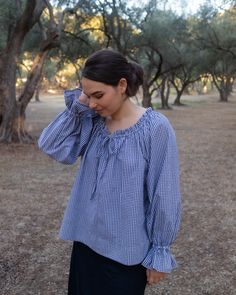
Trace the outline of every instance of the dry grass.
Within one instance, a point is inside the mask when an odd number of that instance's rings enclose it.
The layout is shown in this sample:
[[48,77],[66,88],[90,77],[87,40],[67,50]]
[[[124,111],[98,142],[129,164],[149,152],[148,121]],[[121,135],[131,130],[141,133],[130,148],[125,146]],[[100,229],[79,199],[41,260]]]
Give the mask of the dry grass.
[[[165,282],[151,288],[147,288],[147,295],[161,294],[182,295],[192,294],[233,295],[236,289],[235,283],[236,265],[235,225],[236,175],[236,101],[234,97],[228,104],[218,103],[216,97],[201,97],[198,104],[186,96],[185,100],[190,101],[189,106],[177,108],[173,111],[164,111],[172,123],[176,131],[180,155],[182,192],[183,198],[183,214],[181,230],[173,247],[173,251],[179,263],[179,268],[170,275]],[[38,151],[36,145],[0,145],[0,251],[0,293],[5,295],[53,295],[59,295],[66,294],[71,243],[58,240],[58,230],[78,165],[66,166],[56,163]],[[62,97],[43,97],[43,103],[30,103],[27,119],[27,127],[35,137],[39,135],[42,129],[64,106]]]

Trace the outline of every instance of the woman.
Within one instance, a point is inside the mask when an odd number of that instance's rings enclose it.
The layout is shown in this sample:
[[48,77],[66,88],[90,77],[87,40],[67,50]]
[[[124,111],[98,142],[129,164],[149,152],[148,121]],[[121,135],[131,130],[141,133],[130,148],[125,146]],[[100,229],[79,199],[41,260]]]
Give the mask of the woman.
[[145,109],[134,104],[129,98],[135,95],[143,81],[143,71],[140,65],[129,61],[118,52],[111,50],[97,51],[86,60],[82,75],[82,86],[83,92],[79,89],[65,92],[66,109],[44,130],[39,140],[39,148],[58,161],[67,164],[73,164],[81,155],[81,162],[64,217],[60,232],[61,239],[74,241],[71,260],[68,295],[139,295],[144,294],[146,283],[152,284],[160,281],[177,265],[170,251],[170,246],[176,236],[180,221],[179,168],[175,134],[167,118],[149,108]]

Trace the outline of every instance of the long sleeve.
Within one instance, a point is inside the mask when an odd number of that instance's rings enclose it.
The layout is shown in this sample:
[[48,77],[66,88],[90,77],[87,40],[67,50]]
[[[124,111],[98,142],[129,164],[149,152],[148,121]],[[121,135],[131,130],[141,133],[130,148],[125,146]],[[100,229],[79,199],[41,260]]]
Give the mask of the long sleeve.
[[146,268],[153,269],[163,272],[171,272],[172,269],[176,267],[176,263],[170,251],[170,245],[172,244],[176,237],[180,222],[181,202],[179,184],[179,173],[178,154],[174,132],[168,121],[164,116],[160,116],[160,121],[157,126],[152,126],[152,134],[150,142],[150,154],[149,165],[146,182],[147,191],[149,202],[146,218],[148,235],[151,242],[151,246],[145,258],[142,263]]
[[78,99],[81,93],[81,89],[77,89],[73,90],[65,90],[65,102],[67,107],[64,111],[57,115],[55,119],[44,129],[39,139],[38,144],[40,149],[51,157],[60,162],[66,164],[73,164],[81,154],[83,154],[91,135],[93,127],[93,120],[96,115],[89,107],[80,103]]

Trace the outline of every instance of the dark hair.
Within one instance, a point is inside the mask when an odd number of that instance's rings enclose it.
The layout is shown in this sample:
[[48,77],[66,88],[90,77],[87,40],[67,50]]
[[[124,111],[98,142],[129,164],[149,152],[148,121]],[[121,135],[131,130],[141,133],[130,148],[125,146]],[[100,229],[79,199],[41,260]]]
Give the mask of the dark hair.
[[86,61],[82,72],[82,76],[88,79],[114,86],[117,86],[121,78],[125,78],[127,81],[127,87],[126,92],[127,96],[132,97],[137,93],[139,86],[143,84],[143,71],[142,67],[138,64],[134,62],[128,62],[124,56],[118,52],[110,49],[105,49],[94,52]]

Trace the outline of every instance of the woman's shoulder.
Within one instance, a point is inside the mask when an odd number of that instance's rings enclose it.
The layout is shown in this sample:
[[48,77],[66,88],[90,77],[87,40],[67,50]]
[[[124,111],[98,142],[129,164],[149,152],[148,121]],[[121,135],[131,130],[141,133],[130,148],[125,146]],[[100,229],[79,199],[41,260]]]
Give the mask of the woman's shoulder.
[[163,114],[150,108],[148,108],[148,113],[147,120],[145,120],[146,129],[145,132],[145,137],[148,141],[150,143],[153,141],[157,142],[158,141],[163,137],[168,138],[168,137],[173,135],[174,134],[174,130],[168,118]]
[[151,107],[147,109],[146,112],[148,116],[147,117],[146,124],[149,124],[152,130],[153,130],[162,126],[165,127],[171,127],[171,124],[168,118],[163,114],[159,112],[154,110]]

